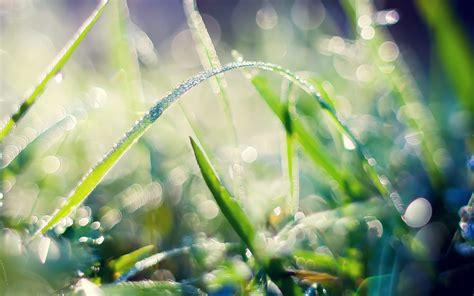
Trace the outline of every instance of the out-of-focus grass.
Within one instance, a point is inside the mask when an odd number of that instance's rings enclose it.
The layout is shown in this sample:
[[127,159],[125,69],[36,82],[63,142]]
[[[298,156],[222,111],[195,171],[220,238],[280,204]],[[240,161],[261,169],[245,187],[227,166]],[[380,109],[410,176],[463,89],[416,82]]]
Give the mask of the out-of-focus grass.
[[[368,1],[319,2],[299,1],[240,1],[228,10],[186,0],[186,14],[180,2],[111,2],[86,38],[77,43],[77,51],[47,89],[1,145],[0,192],[0,291],[7,294],[56,293],[60,292],[132,294],[136,293],[213,294],[314,293],[336,295],[356,293],[362,295],[451,293],[468,291],[472,243],[470,206],[463,207],[460,222],[457,211],[470,197],[472,161],[469,149],[472,109],[469,103],[469,44],[450,9],[440,9],[448,3],[435,1],[431,10],[427,1],[417,3],[433,35],[432,48],[443,58],[430,60],[431,72],[419,67],[410,49],[417,45],[398,43],[389,36],[390,26],[404,26],[404,12],[381,10]],[[37,73],[85,18],[93,3],[59,3],[24,1],[0,3],[2,22],[0,52],[1,81],[0,114],[4,119]],[[272,62],[293,70],[305,70],[297,75],[265,63],[242,73],[236,71],[210,79],[226,106],[219,108],[213,87],[195,86],[180,102],[182,109],[170,108],[155,124],[151,124],[180,91],[157,103],[156,99],[187,77],[231,59],[231,49],[236,49],[249,59]],[[193,145],[203,172],[198,171],[187,136],[195,134],[204,148]],[[440,96],[425,91],[440,77],[448,77],[451,84],[443,82]],[[67,199],[63,197],[105,153],[104,158]],[[251,228],[262,246],[257,253],[242,226]],[[263,73],[270,68],[293,82]],[[126,135],[122,136],[139,117],[145,118]],[[238,204],[224,188],[232,188]],[[106,154],[119,138],[125,139]],[[393,200],[401,216],[392,209]],[[224,200],[234,205],[226,209]],[[45,232],[32,239],[34,232]],[[56,207],[61,212],[50,215]]]

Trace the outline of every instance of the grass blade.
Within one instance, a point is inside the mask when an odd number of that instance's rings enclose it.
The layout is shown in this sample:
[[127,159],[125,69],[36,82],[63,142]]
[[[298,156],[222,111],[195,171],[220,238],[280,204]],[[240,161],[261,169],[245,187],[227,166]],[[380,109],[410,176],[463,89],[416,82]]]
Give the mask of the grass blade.
[[254,227],[241,207],[221,183],[215,171],[204,152],[194,140],[190,138],[191,143],[195,156],[197,162],[200,168],[203,177],[208,187],[222,212],[233,228],[252,253],[259,264],[264,267],[267,273],[278,286],[285,295],[299,295],[302,293],[290,277],[286,276],[287,272],[283,266],[283,260],[273,258],[269,259],[266,254],[264,248],[264,243],[258,236]]
[[[353,140],[362,159],[367,162],[361,146],[349,130],[339,120],[334,112],[329,106],[314,90],[309,84],[288,70],[279,66],[268,63],[248,61],[244,61],[227,64],[219,68],[201,72],[185,81],[156,103],[123,137],[84,177],[78,185],[71,193],[65,203],[52,215],[50,219],[35,235],[43,234],[51,228],[62,219],[68,216],[77,206],[81,204],[100,182],[108,172],[119,160],[165,111],[185,93],[197,85],[214,76],[232,70],[242,68],[255,68],[275,73],[291,81],[313,96],[333,117],[339,125],[343,133],[347,134]],[[372,166],[368,167],[374,175],[370,176],[374,183],[381,181],[377,178],[378,174]],[[384,184],[380,184],[381,188],[391,192],[386,189]],[[389,197],[383,191],[382,196]],[[395,204],[398,210],[398,203]]]
[[[434,38],[444,67],[458,95],[459,99],[466,109],[474,113],[474,100],[471,98],[474,90],[474,85],[471,80],[474,74],[474,68],[472,64],[474,60],[473,49],[469,44],[467,37],[462,30],[462,28],[456,19],[450,6],[447,1],[427,1],[420,0],[416,1],[419,11],[431,28],[435,38]],[[470,63],[465,61],[472,61]]]
[[[293,129],[290,127],[289,129],[285,129],[285,152],[282,152],[283,158],[282,164],[284,165],[283,170],[286,171],[289,183],[289,191],[287,203],[287,213],[293,215],[299,210],[299,172],[298,155],[295,144],[295,137]],[[284,109],[288,115],[287,117],[291,119],[291,114],[295,112],[295,105],[294,98],[291,97],[293,83],[285,81],[282,87],[281,101]]]
[[265,257],[261,251],[262,246],[257,243],[257,238],[255,229],[242,208],[221,183],[217,175],[215,170],[210,163],[207,157],[200,146],[191,138],[190,139],[195,156],[197,162],[200,168],[203,177],[208,187],[212,193],[220,209],[233,228],[244,242],[259,262],[263,263],[266,261]]
[[191,285],[187,285],[175,282],[167,281],[140,281],[136,282],[130,282],[122,283],[118,285],[105,285],[99,288],[104,295],[131,296],[148,296],[157,295],[196,296],[203,295],[201,291]]
[[121,276],[125,273],[132,269],[137,262],[149,256],[154,248],[153,244],[147,246],[143,247],[122,256],[116,259],[109,262],[108,264],[113,270],[114,274],[113,275],[115,279]]
[[132,267],[127,270],[124,270],[124,272],[114,283],[119,283],[124,282],[138,273],[157,264],[163,260],[171,257],[179,255],[188,253],[191,249],[191,247],[181,247],[183,248],[178,248],[171,250],[157,253],[151,256],[141,260],[135,263]]
[[[216,50],[198,8],[195,0],[183,0],[183,5],[185,14],[200,61],[204,69],[208,70],[213,68],[222,67]],[[210,80],[211,86],[215,93],[219,94],[227,121],[234,146],[238,149],[238,139],[235,121],[232,115],[227,87],[228,84],[223,75],[216,75],[215,78]],[[240,199],[245,193],[243,175],[242,170],[234,170],[233,187],[236,193],[236,197]],[[240,153],[233,153],[232,160],[235,164],[240,164]],[[204,145],[203,138],[196,134],[198,140]]]
[[48,82],[62,69],[76,49],[85,37],[102,14],[109,1],[107,0],[102,0],[98,7],[94,11],[88,19],[83,23],[74,36],[56,57],[55,59],[42,76],[39,82],[28,94],[15,113],[11,115],[7,122],[0,130],[0,142],[8,135],[18,122],[27,112],[36,101],[46,87]]

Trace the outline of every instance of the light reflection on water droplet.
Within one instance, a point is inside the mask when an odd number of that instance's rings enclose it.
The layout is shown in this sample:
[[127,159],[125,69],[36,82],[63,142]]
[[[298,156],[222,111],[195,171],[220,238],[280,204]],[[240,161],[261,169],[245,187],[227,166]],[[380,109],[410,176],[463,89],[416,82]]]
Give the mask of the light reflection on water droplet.
[[349,139],[346,135],[342,135],[343,143],[343,144],[345,148],[345,149],[350,150],[354,150],[356,148],[354,144],[351,139]]
[[50,245],[51,241],[51,239],[47,237],[42,237],[38,247],[38,254],[40,261],[40,262],[44,264],[46,261]]

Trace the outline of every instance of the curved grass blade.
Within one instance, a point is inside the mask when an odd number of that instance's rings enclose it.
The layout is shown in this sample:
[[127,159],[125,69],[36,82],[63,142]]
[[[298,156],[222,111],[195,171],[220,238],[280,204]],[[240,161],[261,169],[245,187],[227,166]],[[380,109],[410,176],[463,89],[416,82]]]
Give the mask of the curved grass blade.
[[[35,235],[43,234],[51,228],[62,219],[66,217],[79,205],[83,202],[92,191],[101,181],[108,172],[128,150],[150,127],[163,113],[167,109],[181,97],[185,93],[197,85],[215,75],[239,68],[255,68],[275,73],[291,81],[313,96],[319,102],[323,108],[329,112],[335,120],[342,132],[352,139],[356,146],[360,156],[368,165],[368,160],[362,151],[362,147],[349,130],[338,118],[333,109],[317,94],[312,86],[288,70],[279,66],[270,63],[246,61],[227,64],[221,67],[199,73],[182,83],[167,95],[157,102],[123,137],[83,178],[76,188],[72,191],[65,203],[52,215],[50,219]],[[389,192],[377,177],[378,175],[373,167],[369,166],[369,172],[372,172],[371,179],[374,183],[379,182],[382,189],[384,189]],[[383,196],[388,196],[383,190]],[[399,205],[395,202],[395,206]]]
[[163,260],[171,257],[183,254],[189,253],[192,247],[181,247],[183,248],[178,248],[171,250],[157,253],[151,256],[141,260],[137,262],[132,266],[127,266],[131,268],[126,269],[123,270],[123,274],[114,282],[119,283],[126,281],[138,273],[157,264]]
[[[209,33],[199,11],[195,0],[183,0],[183,5],[185,14],[200,61],[204,69],[208,70],[222,66]],[[223,75],[216,75],[210,82],[212,89],[220,96],[225,116],[235,148],[238,149],[238,139],[235,121],[230,108],[230,97],[228,93],[227,82]],[[244,179],[242,170],[234,170],[233,186],[237,198],[240,199],[245,195]],[[240,153],[233,153],[232,158],[233,164],[241,165]],[[196,134],[198,140],[203,144],[205,149],[207,148],[203,139]]]
[[102,14],[106,6],[110,2],[107,0],[102,0],[100,4],[78,30],[74,36],[61,51],[56,57],[55,59],[42,76],[39,82],[28,94],[15,113],[11,115],[7,122],[0,130],[0,142],[8,135],[18,122],[27,112],[36,101],[46,87],[48,82],[62,69],[76,49]]

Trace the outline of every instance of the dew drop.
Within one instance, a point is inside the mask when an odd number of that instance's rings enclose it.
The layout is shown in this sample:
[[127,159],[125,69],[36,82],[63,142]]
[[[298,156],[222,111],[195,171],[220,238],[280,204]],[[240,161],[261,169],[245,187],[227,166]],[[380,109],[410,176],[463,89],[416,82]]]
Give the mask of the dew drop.
[[62,82],[64,77],[61,71],[59,71],[54,77],[55,82],[59,84]]
[[422,227],[428,223],[431,218],[432,212],[432,208],[430,202],[424,198],[417,198],[409,204],[406,210],[404,215],[402,217],[406,224],[411,227],[416,228]]

